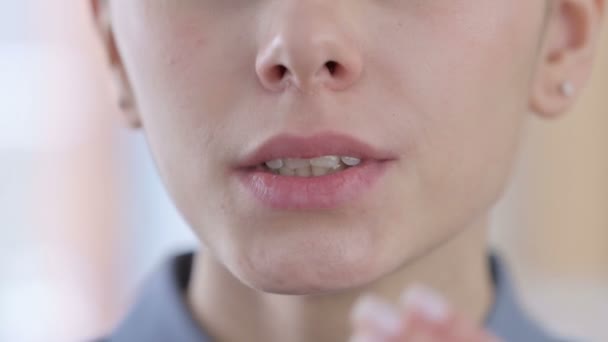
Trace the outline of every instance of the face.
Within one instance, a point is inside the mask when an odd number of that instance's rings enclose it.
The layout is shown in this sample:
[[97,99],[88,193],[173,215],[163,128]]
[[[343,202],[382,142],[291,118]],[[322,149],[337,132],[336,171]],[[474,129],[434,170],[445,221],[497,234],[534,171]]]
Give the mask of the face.
[[[360,1],[130,0],[111,2],[109,11],[118,50],[143,129],[164,183],[183,216],[212,255],[245,284],[263,291],[294,294],[336,291],[366,284],[388,273],[485,217],[505,187],[524,121],[529,112],[529,97],[545,15],[545,2],[502,0],[414,0]],[[363,158],[360,165],[315,179],[272,174],[253,156],[271,159],[341,155]],[[254,154],[275,136],[295,138],[275,140],[266,153]],[[315,145],[308,150],[300,145]]]

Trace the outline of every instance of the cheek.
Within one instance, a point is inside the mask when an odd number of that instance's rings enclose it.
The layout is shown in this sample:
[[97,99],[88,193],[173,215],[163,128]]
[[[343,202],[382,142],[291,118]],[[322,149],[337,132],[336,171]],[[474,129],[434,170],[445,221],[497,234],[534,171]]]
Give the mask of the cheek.
[[[172,182],[168,190],[179,189],[184,203],[194,203],[199,194],[188,192],[207,188],[208,184],[198,184],[204,179],[217,180],[218,175],[211,174],[219,169],[210,167],[221,163],[223,143],[218,141],[229,139],[230,129],[236,121],[234,95],[236,88],[247,86],[240,81],[248,57],[242,52],[247,50],[242,33],[248,31],[242,28],[249,25],[247,19],[230,18],[214,15],[198,6],[170,2],[165,6],[160,6],[158,1],[128,1],[123,4],[115,21],[118,43],[145,129],[145,133],[163,179]],[[135,10],[142,14],[131,18]],[[226,44],[227,40],[235,44]]]
[[[225,199],[220,196],[209,196],[209,188],[213,189],[219,182],[218,168],[212,168],[223,155],[220,142],[230,124],[230,99],[226,97],[223,83],[211,81],[224,79],[232,71],[222,62],[224,51],[213,29],[213,18],[199,17],[200,22],[195,23],[186,15],[170,12],[167,18],[153,11],[146,16],[137,16],[138,23],[126,18],[117,17],[115,27],[119,46],[144,127],[144,132],[160,176],[173,200],[191,226],[198,227],[202,223],[194,221],[203,216],[210,220],[225,215]],[[143,1],[124,1],[125,7],[129,3],[143,3]],[[218,190],[212,193],[219,194],[225,193]]]
[[121,6],[115,19],[118,43],[125,65],[146,129],[156,126],[169,127],[181,130],[198,129],[204,126],[210,131],[217,131],[217,126],[223,124],[232,111],[230,94],[236,93],[236,89],[245,86],[240,80],[249,73],[253,57],[247,52],[252,52],[254,42],[246,33],[251,31],[252,19],[239,12],[230,14],[206,8],[199,1],[127,1]]
[[[535,59],[542,14],[542,7],[522,16],[514,10],[523,6],[504,1],[502,9],[496,9],[494,16],[484,16],[482,12],[491,8],[497,1],[485,5],[475,2],[480,7],[469,14],[445,14],[432,20],[404,21],[403,28],[388,39],[400,44],[395,48],[375,55],[374,66],[381,71],[379,77],[390,80],[390,87],[382,92],[394,97],[382,103],[399,103],[392,111],[400,113],[399,124],[385,125],[389,131],[388,136],[410,136],[413,146],[401,171],[406,175],[401,178],[395,198],[399,199],[391,214],[414,227],[428,227],[426,232],[419,232],[418,241],[431,241],[433,234],[447,234],[449,230],[461,229],[490,209],[506,185],[527,113],[527,96]],[[421,213],[415,217],[406,217],[405,213]]]
[[477,2],[467,13],[445,14],[426,23],[413,27],[412,35],[426,38],[403,55],[406,73],[403,78],[407,84],[411,108],[415,113],[417,151],[422,162],[416,165],[421,168],[417,173],[427,182],[427,190],[436,187],[444,190],[435,194],[463,196],[475,184],[484,185],[479,188],[495,193],[505,180],[505,170],[509,169],[526,111],[529,82],[536,50],[537,39],[538,25],[541,15],[534,11],[522,14],[515,10],[523,6],[506,1],[499,5],[494,1],[484,5]]
[[[449,40],[450,35],[444,36],[446,52],[441,54],[443,58],[432,60],[438,66],[435,75],[442,75],[434,79],[434,92],[428,91],[435,96],[425,99],[429,114],[421,116],[423,131],[434,132],[426,142],[429,156],[437,155],[442,157],[430,165],[434,170],[462,177],[463,185],[482,184],[494,194],[503,185],[519,140],[520,131],[527,111],[527,98],[535,51],[535,38],[536,27],[531,27],[523,32],[515,29],[516,18],[511,18],[508,26],[487,28],[488,34],[476,34],[463,46],[452,43],[458,39]],[[467,187],[462,187],[458,193],[462,194],[467,191]],[[532,20],[523,20],[529,23],[536,22]]]

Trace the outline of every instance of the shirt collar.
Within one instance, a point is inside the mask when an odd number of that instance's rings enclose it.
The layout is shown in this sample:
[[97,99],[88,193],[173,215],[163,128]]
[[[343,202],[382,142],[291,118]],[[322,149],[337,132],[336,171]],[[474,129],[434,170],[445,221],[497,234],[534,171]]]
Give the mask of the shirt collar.
[[[111,336],[110,341],[114,342],[141,341],[155,342],[168,341],[193,342],[211,342],[211,338],[201,329],[194,319],[185,299],[185,293],[190,275],[194,253],[185,253],[169,259],[154,273],[145,281],[137,300],[131,311]],[[491,255],[489,259],[493,279],[495,286],[495,301],[485,322],[487,328],[505,341],[516,341],[553,342],[558,341],[548,337],[525,313],[518,302],[506,268],[501,262],[497,255]]]
[[185,297],[185,291],[189,281],[193,258],[193,253],[187,253],[172,257],[164,262],[159,269],[144,281],[141,291],[132,309],[111,337],[110,341],[117,342],[147,341],[152,342],[178,341],[183,342],[211,342],[210,338],[203,332],[194,319]]
[[556,342],[560,341],[548,335],[539,325],[526,314],[517,296],[506,265],[502,262],[500,257],[496,254],[492,254],[489,259],[491,273],[495,289],[495,294],[494,303],[485,321],[486,328],[505,341],[523,341],[546,342]]

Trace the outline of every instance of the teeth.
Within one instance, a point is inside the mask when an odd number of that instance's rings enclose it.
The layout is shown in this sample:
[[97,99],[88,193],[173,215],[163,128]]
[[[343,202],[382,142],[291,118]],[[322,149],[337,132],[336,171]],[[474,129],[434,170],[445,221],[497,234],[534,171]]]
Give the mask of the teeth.
[[341,160],[345,165],[350,166],[355,166],[359,164],[360,164],[361,160],[359,158],[344,156],[345,157],[341,157]]
[[312,166],[312,172],[313,176],[321,176],[327,174],[329,170],[327,168]]
[[282,159],[274,159],[276,160],[269,161],[264,164],[269,168],[273,170],[277,170],[283,167],[284,164]]
[[284,160],[285,164],[285,168],[286,167],[290,169],[294,169],[310,167],[310,161],[307,159],[294,159],[288,158]]
[[295,169],[295,172],[297,176],[304,177],[309,177],[311,174],[312,173],[311,168],[310,166],[306,167],[303,167]]
[[297,176],[301,177],[320,176],[337,172],[349,167],[357,166],[361,163],[361,159],[349,156],[322,156],[316,158],[308,159],[294,158],[276,159],[268,161],[263,164],[274,173],[287,176]]
[[310,160],[310,165],[317,167],[327,168],[331,168],[334,169],[340,166],[340,157],[334,156],[325,156],[317,158],[311,159]]
[[285,167],[283,167],[278,170],[281,175],[288,176],[293,176],[295,175],[295,171],[294,169],[290,169]]

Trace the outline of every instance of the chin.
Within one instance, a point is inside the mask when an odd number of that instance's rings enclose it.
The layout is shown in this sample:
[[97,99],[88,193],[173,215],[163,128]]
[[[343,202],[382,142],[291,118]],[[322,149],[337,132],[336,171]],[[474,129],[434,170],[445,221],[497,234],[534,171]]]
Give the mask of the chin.
[[346,291],[361,287],[376,279],[368,274],[347,274],[349,275],[336,274],[331,277],[324,278],[314,274],[315,270],[304,270],[300,269],[296,274],[294,270],[276,270],[263,273],[267,275],[270,273],[271,277],[260,277],[257,275],[249,276],[242,280],[246,285],[258,291],[269,293],[287,295],[317,295],[328,294]]
[[380,277],[384,273],[385,269],[380,261],[379,249],[375,248],[368,242],[361,244],[355,244],[342,241],[333,244],[330,240],[318,241],[300,244],[293,248],[284,245],[278,248],[270,249],[253,249],[250,253],[238,255],[235,267],[231,267],[233,273],[243,283],[256,290],[271,293],[289,295],[306,295],[325,294],[345,291],[364,286]]

